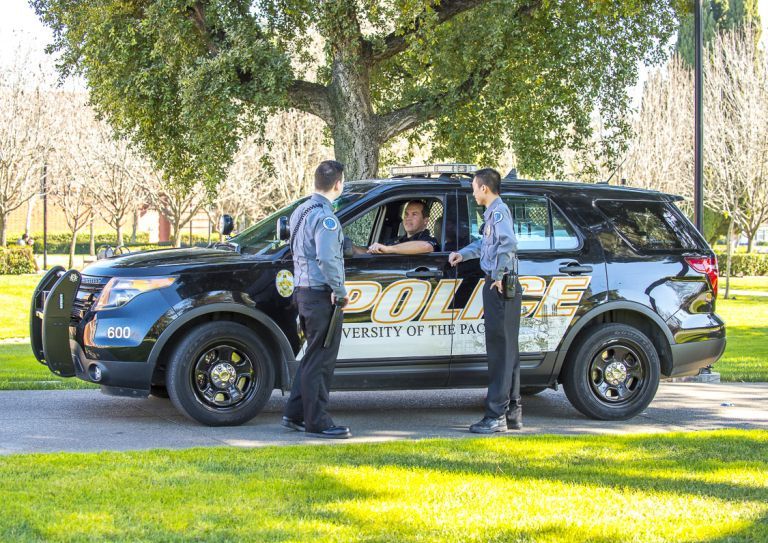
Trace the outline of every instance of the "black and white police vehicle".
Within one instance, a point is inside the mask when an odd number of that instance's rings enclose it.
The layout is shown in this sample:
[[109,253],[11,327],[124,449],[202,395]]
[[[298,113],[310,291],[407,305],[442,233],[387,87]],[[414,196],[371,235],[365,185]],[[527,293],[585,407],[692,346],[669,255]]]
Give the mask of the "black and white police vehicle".
[[[532,394],[562,384],[572,405],[586,416],[602,420],[628,419],[640,413],[653,399],[661,378],[689,375],[718,360],[725,348],[725,324],[715,313],[718,273],[714,252],[674,203],[682,198],[662,193],[608,185],[506,179],[502,183],[502,197],[512,212],[519,245],[519,271],[523,294],[520,336],[522,393]],[[33,295],[30,318],[32,348],[36,357],[55,374],[99,384],[106,394],[133,396],[168,395],[178,409],[203,425],[241,425],[258,414],[275,388],[288,389],[302,352],[303,337],[297,323],[290,246],[275,226],[304,200],[300,200],[214,247],[147,251],[98,260],[81,272],[55,267],[43,277]],[[481,288],[483,277],[477,259],[450,268],[447,255],[479,237],[483,210],[476,205],[471,190],[472,165],[447,165],[393,168],[392,178],[349,182],[334,205],[347,237],[360,247],[402,236],[402,212],[407,201],[422,200],[429,211],[429,228],[440,244],[438,251],[423,255],[357,254],[345,258],[346,283],[350,296],[333,388],[337,390],[485,387],[486,369]]]

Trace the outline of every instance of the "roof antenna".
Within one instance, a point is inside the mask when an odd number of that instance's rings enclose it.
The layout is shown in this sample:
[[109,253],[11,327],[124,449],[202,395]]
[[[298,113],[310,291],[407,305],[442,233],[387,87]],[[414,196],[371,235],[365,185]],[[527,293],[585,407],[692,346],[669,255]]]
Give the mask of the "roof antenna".
[[627,154],[624,159],[614,170],[608,179],[604,181],[600,182],[597,183],[599,184],[609,184],[611,180],[616,174],[624,164],[628,158]]

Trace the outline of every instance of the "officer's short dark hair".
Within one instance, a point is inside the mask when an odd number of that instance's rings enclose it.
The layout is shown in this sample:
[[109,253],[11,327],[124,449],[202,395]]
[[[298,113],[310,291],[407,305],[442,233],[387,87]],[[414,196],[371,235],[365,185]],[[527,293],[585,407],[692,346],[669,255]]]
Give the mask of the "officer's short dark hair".
[[493,194],[499,194],[501,186],[501,176],[497,170],[490,168],[486,168],[475,171],[474,178],[479,184],[487,186]]
[[320,164],[315,171],[315,179],[314,183],[315,189],[324,192],[331,190],[338,181],[342,178],[344,166],[342,163],[334,160],[327,160],[320,163]]
[[423,217],[428,218],[429,216],[429,209],[425,201],[421,200],[411,200],[406,203],[403,209],[403,214],[408,206],[412,204],[416,204],[421,205],[421,212]]

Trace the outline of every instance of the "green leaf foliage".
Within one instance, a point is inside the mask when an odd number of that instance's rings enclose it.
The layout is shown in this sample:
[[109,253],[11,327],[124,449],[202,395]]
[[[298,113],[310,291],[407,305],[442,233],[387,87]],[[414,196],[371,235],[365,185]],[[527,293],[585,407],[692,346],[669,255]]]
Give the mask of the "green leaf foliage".
[[[267,115],[290,106],[322,117],[337,143],[336,157],[353,165],[363,160],[351,146],[339,146],[344,134],[365,132],[379,147],[399,133],[432,141],[435,157],[495,165],[508,144],[513,145],[522,173],[536,175],[560,170],[559,151],[565,147],[581,149],[591,137],[590,116],[598,109],[604,118],[606,162],[616,162],[628,133],[626,89],[636,82],[638,63],[660,61],[669,38],[678,27],[679,0],[389,0],[335,0],[324,2],[297,0],[31,0],[40,18],[55,31],[51,50],[61,53],[60,75],[84,74],[94,106],[119,132],[134,138],[169,178],[188,185],[202,179],[212,191],[223,177],[241,138],[261,134]],[[368,175],[377,173],[365,164],[349,171]],[[325,46],[316,55],[312,36],[320,36]]]

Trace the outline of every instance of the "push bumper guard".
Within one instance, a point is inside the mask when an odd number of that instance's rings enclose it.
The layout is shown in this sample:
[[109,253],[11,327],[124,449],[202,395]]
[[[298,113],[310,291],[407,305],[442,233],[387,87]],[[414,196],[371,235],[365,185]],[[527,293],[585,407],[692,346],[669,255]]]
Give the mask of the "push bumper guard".
[[37,360],[46,365],[54,374],[64,377],[72,377],[76,375],[73,355],[70,344],[70,325],[72,317],[73,303],[81,282],[81,274],[75,270],[65,271],[63,267],[57,266],[47,272],[34,291],[30,311],[30,336],[32,351]]

